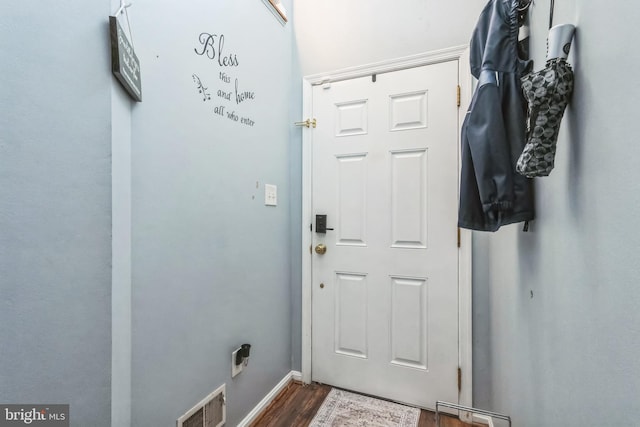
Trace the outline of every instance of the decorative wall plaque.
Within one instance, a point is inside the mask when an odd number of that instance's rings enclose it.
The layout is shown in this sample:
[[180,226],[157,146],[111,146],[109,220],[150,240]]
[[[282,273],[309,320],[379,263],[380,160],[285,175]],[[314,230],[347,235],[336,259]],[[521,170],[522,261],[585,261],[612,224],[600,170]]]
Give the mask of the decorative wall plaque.
[[112,72],[128,93],[135,101],[142,102],[140,63],[132,45],[115,16],[109,16],[110,25],[111,45]]

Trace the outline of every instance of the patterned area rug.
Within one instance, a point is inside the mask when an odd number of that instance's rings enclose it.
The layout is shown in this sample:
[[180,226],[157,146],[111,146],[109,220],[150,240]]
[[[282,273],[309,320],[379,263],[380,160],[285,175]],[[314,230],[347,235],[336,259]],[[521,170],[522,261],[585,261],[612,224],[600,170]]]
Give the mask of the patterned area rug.
[[309,427],[359,427],[363,426],[372,427],[416,427],[420,416],[420,410],[418,409],[337,389],[332,389],[325,399]]

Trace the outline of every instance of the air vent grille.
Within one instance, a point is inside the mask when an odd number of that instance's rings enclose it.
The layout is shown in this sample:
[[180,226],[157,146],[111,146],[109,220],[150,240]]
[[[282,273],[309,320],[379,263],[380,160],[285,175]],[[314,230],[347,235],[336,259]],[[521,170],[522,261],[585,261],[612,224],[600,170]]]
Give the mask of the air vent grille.
[[204,408],[200,408],[197,412],[192,415],[181,424],[181,427],[203,427],[204,423]]
[[225,385],[223,385],[210,394],[179,418],[176,423],[177,427],[220,427],[224,425],[226,421],[226,394]]
[[218,396],[211,400],[204,406],[205,420],[205,427],[216,427],[220,426],[224,424],[224,396],[221,392]]

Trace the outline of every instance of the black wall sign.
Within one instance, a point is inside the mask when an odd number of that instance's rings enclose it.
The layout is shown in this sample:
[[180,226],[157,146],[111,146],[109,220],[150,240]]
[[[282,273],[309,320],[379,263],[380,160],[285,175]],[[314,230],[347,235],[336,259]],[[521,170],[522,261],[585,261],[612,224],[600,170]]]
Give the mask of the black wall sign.
[[138,102],[142,102],[140,63],[129,40],[126,36],[116,17],[110,15],[109,19],[110,25],[111,44],[112,72],[132,98]]

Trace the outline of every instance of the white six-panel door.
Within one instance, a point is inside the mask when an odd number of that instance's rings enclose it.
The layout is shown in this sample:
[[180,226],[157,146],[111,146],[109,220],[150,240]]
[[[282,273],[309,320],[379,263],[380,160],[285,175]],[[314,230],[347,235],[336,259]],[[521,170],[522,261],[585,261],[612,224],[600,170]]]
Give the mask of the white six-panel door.
[[458,401],[457,373],[458,363],[458,260],[457,233],[458,149],[458,110],[455,93],[458,82],[458,61],[441,63],[382,74],[347,80],[313,88],[313,114],[319,125],[313,131],[312,214],[327,214],[327,234],[313,233],[313,246],[326,245],[327,253],[312,255],[312,380],[423,407],[434,408],[436,400]]

